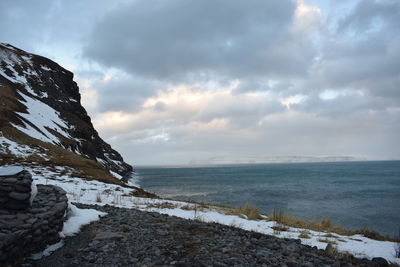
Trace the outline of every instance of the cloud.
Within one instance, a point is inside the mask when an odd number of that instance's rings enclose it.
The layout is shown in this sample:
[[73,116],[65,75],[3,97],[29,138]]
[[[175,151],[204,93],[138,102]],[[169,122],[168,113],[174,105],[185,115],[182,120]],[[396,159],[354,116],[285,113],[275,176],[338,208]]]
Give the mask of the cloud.
[[[166,1],[145,1],[141,0],[130,3],[109,13],[95,28],[84,51],[84,55],[107,66],[120,68],[129,73],[160,79],[181,79],[191,77],[227,76],[231,78],[256,77],[269,75],[290,76],[302,75],[313,61],[314,49],[304,35],[304,29],[313,27],[316,10],[309,10],[303,5],[303,11],[296,11],[296,5],[291,1],[267,1],[257,0],[252,2],[223,0],[187,1],[176,0]],[[302,29],[301,33],[295,29]]]
[[[395,25],[399,25],[400,23],[398,19],[400,14],[400,3],[395,0],[385,0],[381,1],[373,0],[362,0],[358,2],[358,3],[350,14],[339,21],[338,29],[340,32],[345,31],[352,31],[353,34],[358,35],[378,30],[382,28],[389,27],[395,30]],[[399,31],[398,26],[396,31]]]
[[396,0],[313,1],[305,0],[261,1],[215,0],[196,1],[192,0],[146,0],[30,1],[6,1],[0,1],[0,31],[4,41],[53,59],[74,72],[82,94],[82,100],[101,136],[122,152],[129,162],[144,164],[186,163],[192,159],[202,159],[215,156],[236,155],[262,156],[269,155],[356,155],[376,157],[400,157],[396,144],[400,130],[400,3]]
[[[400,2],[389,0],[387,1],[360,1],[346,14],[336,21],[337,28],[326,34],[321,33],[320,54],[310,69],[310,78],[302,84],[302,92],[307,88],[313,89],[315,95],[326,90],[352,90],[356,92],[362,92],[363,96],[358,96],[356,100],[352,94],[340,97],[342,105],[354,107],[346,110],[350,116],[353,112],[361,112],[367,109],[377,109],[384,110],[391,107],[398,107],[400,103],[400,90],[396,90],[400,81]],[[350,104],[352,98],[355,102],[363,101],[364,105]],[[327,106],[324,110],[329,113],[331,109]],[[332,105],[331,113],[337,113]]]

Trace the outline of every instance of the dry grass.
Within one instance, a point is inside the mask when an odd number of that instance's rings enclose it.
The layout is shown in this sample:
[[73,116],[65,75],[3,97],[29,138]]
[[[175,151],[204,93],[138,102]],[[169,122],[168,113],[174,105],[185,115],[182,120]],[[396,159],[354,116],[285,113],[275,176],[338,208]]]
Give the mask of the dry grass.
[[281,234],[279,233],[283,231],[287,231],[290,229],[286,226],[281,224],[276,224],[276,225],[271,227],[274,231],[276,233]]
[[196,204],[188,205],[190,204],[182,206],[181,205],[180,209],[189,211],[193,210],[191,211],[203,211],[208,208],[209,208],[209,206],[202,204]]
[[337,238],[339,237],[330,233],[323,235],[323,237],[332,238]]
[[70,167],[76,171],[75,175],[80,178],[91,180],[97,180],[105,183],[114,184],[136,190],[135,196],[138,196],[152,198],[159,198],[155,194],[149,193],[138,187],[126,185],[125,183],[111,175],[106,168],[96,161],[76,154],[58,146],[35,139],[19,131],[12,127],[6,126],[2,128],[3,135],[8,139],[35,148],[43,154],[45,154],[47,159],[36,155],[32,155],[26,158],[19,158],[12,155],[2,155],[0,159],[0,165],[15,164],[36,164],[49,167],[60,166]]
[[298,237],[298,238],[309,239],[311,238],[309,234],[310,234],[310,232],[305,230],[304,230],[302,231],[301,231],[299,236]]
[[352,256],[353,257],[350,253],[346,252],[339,252],[339,251],[336,246],[335,247],[332,243],[328,243],[328,244],[325,250],[326,254],[330,255],[329,256],[334,258],[338,260],[351,260]]
[[[377,232],[369,229],[365,227],[364,228],[357,230],[356,229],[357,234],[360,234],[366,237],[377,240],[382,241],[386,241],[391,238],[385,237],[381,235]],[[392,239],[392,241],[396,241],[394,240]]]
[[273,209],[272,215],[268,216],[268,220],[270,221],[274,221],[278,223],[283,224],[287,221],[287,215],[281,210],[277,209]]
[[304,220],[293,217],[284,212],[280,210],[274,209],[271,215],[269,215],[267,220],[276,222],[287,226],[312,230],[320,232],[336,233],[336,234],[348,236],[359,234],[372,239],[383,241],[396,241],[396,239],[391,238],[383,236],[376,232],[365,228],[357,230],[349,230],[344,228],[340,226],[335,226],[329,217],[324,218],[319,222],[315,220],[309,221]]
[[94,200],[98,203],[102,203],[102,199],[101,194],[100,192],[97,192],[96,196],[96,200]]
[[93,180],[93,179],[108,183],[120,185],[124,185],[124,183],[111,175],[102,165],[95,161],[78,155],[65,149],[52,144],[40,141],[29,136],[11,127],[4,127],[3,132],[4,136],[8,139],[15,141],[15,142],[28,145],[37,149],[47,156],[48,160],[35,155],[32,155],[25,159],[11,156],[13,155],[8,155],[8,157],[2,157],[0,163],[4,164],[8,163],[25,162],[35,163],[44,166],[65,166],[73,168],[81,178]]
[[247,216],[247,219],[252,220],[257,220],[261,219],[259,208],[256,207],[248,204],[246,204],[246,205],[237,210],[238,215],[239,214],[243,214]]
[[[282,227],[290,227],[306,229],[321,232],[328,232],[324,237],[328,237],[339,238],[331,233],[348,236],[359,234],[372,239],[383,241],[399,242],[399,251],[400,249],[400,236],[395,238],[385,237],[374,231],[365,228],[357,230],[349,230],[340,226],[334,225],[329,217],[325,217],[319,222],[315,220],[308,221],[293,217],[278,209],[274,209],[272,213],[265,220],[277,222],[276,229]],[[220,211],[227,215],[236,215],[242,218],[244,218],[243,214],[247,216],[247,219],[254,220],[262,219],[258,208],[250,205],[246,205],[240,208],[236,208],[228,205],[219,205],[217,204],[200,202],[192,200],[185,200],[185,202],[194,203],[208,208],[211,207],[218,207]],[[193,208],[184,206],[181,208],[189,210]],[[361,240],[350,238],[351,240],[361,241]]]
[[122,203],[122,196],[115,193],[114,195],[113,193],[113,197],[114,197],[111,203],[115,205],[121,205]]
[[167,209],[173,209],[177,207],[176,205],[169,202],[161,202],[157,203],[153,203],[147,204],[147,207],[150,208]]

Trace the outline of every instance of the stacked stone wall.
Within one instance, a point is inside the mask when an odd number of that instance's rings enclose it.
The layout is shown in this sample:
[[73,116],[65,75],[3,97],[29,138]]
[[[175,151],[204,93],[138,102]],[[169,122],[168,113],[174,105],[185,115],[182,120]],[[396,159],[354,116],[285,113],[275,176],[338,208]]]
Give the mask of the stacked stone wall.
[[22,171],[14,175],[0,176],[0,209],[21,210],[28,209],[30,206],[30,199],[31,193],[32,177],[30,173],[26,171]]
[[[48,185],[37,185],[37,194],[30,206],[30,191],[22,193],[20,189],[27,191],[28,183],[24,181],[29,177],[31,179],[30,174],[24,171],[23,174],[19,173],[11,177],[0,177],[0,186],[2,189],[2,204],[0,207],[0,266],[14,263],[19,259],[36,252],[42,251],[48,245],[56,243],[60,240],[59,233],[62,229],[66,212],[68,205],[68,201],[65,191],[59,187]],[[29,196],[21,195],[19,199],[14,193],[28,194]],[[29,189],[32,181],[30,180]],[[6,190],[9,194],[5,194]]]

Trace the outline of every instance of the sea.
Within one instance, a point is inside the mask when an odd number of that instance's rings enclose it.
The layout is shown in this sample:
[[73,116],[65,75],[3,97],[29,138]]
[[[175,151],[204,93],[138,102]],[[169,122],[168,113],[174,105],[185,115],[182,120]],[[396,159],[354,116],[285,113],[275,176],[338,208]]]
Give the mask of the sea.
[[278,209],[298,218],[309,220],[320,220],[325,217],[330,217],[333,223],[353,230],[365,227],[391,237],[398,235],[400,230],[400,161],[365,161],[363,162],[302,163],[245,164],[237,165],[201,166],[147,167],[136,167],[135,172],[139,185],[146,190],[164,197],[182,200],[188,199],[234,206],[238,207],[248,204],[256,206],[265,214],[269,214],[274,209]]

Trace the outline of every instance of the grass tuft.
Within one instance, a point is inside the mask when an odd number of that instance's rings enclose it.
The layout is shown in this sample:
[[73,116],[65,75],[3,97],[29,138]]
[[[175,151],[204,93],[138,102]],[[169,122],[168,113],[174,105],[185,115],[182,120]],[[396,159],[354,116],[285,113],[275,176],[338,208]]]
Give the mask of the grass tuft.
[[97,192],[96,196],[96,200],[94,200],[98,203],[102,203],[102,199],[101,194],[100,192]]
[[240,208],[239,212],[247,216],[247,219],[252,220],[256,220],[261,219],[259,208],[253,206],[248,204],[246,204],[246,205],[241,208]]
[[299,236],[298,237],[298,238],[309,239],[311,238],[309,234],[310,234],[310,232],[306,230],[302,230],[304,231],[301,231]]
[[329,217],[325,217],[319,222],[314,220],[308,221],[293,217],[282,211],[275,208],[272,213],[268,216],[267,220],[272,221],[276,221],[277,223],[292,227],[312,230],[320,232],[326,232],[333,237],[334,237],[331,233],[335,233],[341,235],[350,236],[358,234],[362,235],[369,238],[381,241],[396,241],[400,240],[400,238],[394,238],[386,237],[382,235],[375,231],[371,230],[367,228],[363,228],[358,230],[349,230],[340,226],[334,225]]
[[147,205],[148,208],[152,208],[165,209],[173,209],[177,207],[176,205],[169,202],[161,202],[157,203],[151,203]]

